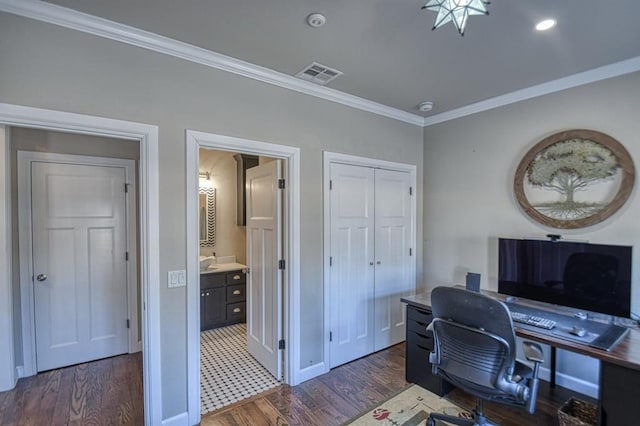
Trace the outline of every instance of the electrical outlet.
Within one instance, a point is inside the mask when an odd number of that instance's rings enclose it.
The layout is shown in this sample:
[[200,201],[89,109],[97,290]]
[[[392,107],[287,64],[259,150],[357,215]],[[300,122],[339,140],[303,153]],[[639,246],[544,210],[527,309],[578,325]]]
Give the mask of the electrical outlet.
[[186,286],[186,270],[176,270],[174,271],[168,271],[168,287],[171,288]]

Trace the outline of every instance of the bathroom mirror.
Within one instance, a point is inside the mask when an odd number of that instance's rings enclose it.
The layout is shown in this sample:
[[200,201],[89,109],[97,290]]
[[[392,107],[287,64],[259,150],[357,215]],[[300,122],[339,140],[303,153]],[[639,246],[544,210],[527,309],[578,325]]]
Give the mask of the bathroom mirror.
[[205,188],[201,187],[199,190],[199,231],[200,247],[208,247],[215,246],[215,214],[216,194],[214,188]]

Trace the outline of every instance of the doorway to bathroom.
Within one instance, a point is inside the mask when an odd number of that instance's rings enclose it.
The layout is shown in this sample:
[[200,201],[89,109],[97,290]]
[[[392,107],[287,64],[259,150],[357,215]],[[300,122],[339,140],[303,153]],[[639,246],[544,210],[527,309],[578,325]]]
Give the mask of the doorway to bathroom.
[[201,413],[204,414],[278,386],[282,377],[280,370],[282,364],[278,346],[281,335],[281,271],[276,267],[281,257],[282,190],[277,186],[281,175],[282,161],[276,158],[203,148],[199,148],[199,171],[198,206],[200,261],[200,323]]
[[[291,231],[299,221],[296,209],[298,194],[298,149],[253,141],[187,131],[187,216],[187,242],[190,254],[187,260],[187,282],[189,344],[188,351],[189,375],[188,393],[190,419],[198,423],[202,414],[284,383],[293,383],[291,351],[296,345],[297,325],[289,319],[296,314],[290,295],[297,285],[299,251],[292,248],[299,246],[298,235]],[[215,198],[215,205],[208,201],[202,208],[203,193]],[[211,228],[201,233],[200,224]]]

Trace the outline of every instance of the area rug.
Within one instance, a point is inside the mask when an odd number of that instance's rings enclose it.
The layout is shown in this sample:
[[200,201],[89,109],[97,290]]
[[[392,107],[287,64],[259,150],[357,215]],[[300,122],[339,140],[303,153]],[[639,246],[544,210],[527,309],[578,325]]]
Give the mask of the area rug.
[[[464,418],[471,418],[471,412],[459,407],[445,399],[434,394],[416,385],[411,385],[396,395],[346,423],[344,425],[356,426],[383,425],[412,426],[425,425],[430,412],[438,412]],[[437,425],[448,425],[436,420]]]

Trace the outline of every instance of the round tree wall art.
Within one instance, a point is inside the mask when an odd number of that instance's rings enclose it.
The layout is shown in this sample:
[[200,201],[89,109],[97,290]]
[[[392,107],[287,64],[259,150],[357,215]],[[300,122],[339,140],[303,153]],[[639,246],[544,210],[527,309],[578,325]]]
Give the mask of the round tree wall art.
[[634,165],[628,152],[617,140],[603,133],[590,130],[571,130],[554,134],[544,139],[527,152],[518,166],[514,180],[514,190],[519,204],[528,215],[540,223],[554,228],[569,229],[581,228],[599,223],[615,213],[625,202],[631,193],[634,182]]

